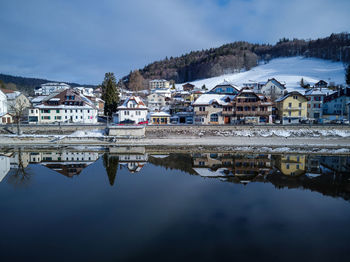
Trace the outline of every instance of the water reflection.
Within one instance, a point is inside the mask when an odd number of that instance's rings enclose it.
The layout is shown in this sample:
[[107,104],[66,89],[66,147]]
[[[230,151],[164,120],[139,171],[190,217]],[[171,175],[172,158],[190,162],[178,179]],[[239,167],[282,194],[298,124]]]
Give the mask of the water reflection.
[[64,148],[54,149],[41,149],[33,150],[17,148],[0,151],[0,182],[6,179],[7,182],[16,185],[29,183],[32,175],[29,171],[30,164],[39,164],[69,178],[78,176],[83,170],[96,161],[102,156],[102,162],[106,172],[110,187],[116,184],[118,169],[127,169],[130,174],[141,173],[145,165],[149,163],[155,166],[161,166],[166,168],[180,170],[192,175],[197,175],[202,177],[218,179],[222,181],[246,185],[252,182],[268,182],[279,188],[304,188],[320,192],[327,195],[340,196],[346,199],[350,199],[350,156],[332,155],[266,154],[220,153],[215,152],[186,154],[171,153],[167,154],[156,154],[149,152],[143,147],[113,147],[94,150],[88,148],[84,150]]

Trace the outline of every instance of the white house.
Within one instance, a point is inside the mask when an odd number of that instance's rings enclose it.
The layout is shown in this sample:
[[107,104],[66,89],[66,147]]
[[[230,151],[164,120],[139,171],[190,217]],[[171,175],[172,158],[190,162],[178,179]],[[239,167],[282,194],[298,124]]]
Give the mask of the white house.
[[42,84],[39,88],[35,88],[35,95],[38,96],[44,95],[45,96],[49,95],[61,89],[69,89],[70,87],[70,86],[64,83],[57,83],[51,82],[53,83],[48,83]]
[[0,115],[8,113],[7,112],[7,97],[0,89]]
[[168,89],[170,86],[170,82],[166,80],[162,79],[153,79],[155,80],[150,80],[149,83],[149,87],[151,90],[154,89],[163,88]]
[[93,124],[97,123],[97,116],[98,110],[91,101],[76,91],[71,89],[67,89],[57,93],[53,93],[53,94],[43,99],[41,104],[35,106],[29,110],[29,115],[28,119],[29,123],[44,124],[48,124],[58,122],[80,123],[83,124]]
[[116,123],[121,123],[121,122],[130,120],[137,124],[143,122],[147,121],[148,108],[147,107],[144,103],[140,97],[134,96],[130,96],[132,97],[127,98],[122,105],[117,108],[117,112],[113,115],[113,122]]
[[286,89],[285,85],[281,83],[274,78],[270,79],[269,78],[265,85],[262,86],[260,92],[261,93],[270,98],[274,101],[274,100],[283,96],[284,96],[284,92]]
[[0,156],[0,182],[2,181],[10,170],[10,158],[5,156]]

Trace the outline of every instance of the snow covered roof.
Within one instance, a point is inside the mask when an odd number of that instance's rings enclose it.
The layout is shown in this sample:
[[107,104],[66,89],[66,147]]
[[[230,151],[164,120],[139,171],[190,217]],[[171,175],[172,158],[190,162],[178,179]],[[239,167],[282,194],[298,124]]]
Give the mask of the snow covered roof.
[[151,117],[170,117],[170,114],[169,114],[165,112],[154,112],[156,113],[151,113]]
[[305,94],[306,96],[315,95],[328,95],[333,93],[336,92],[327,88],[312,88],[307,90],[306,89]]
[[225,168],[220,168],[215,171],[208,168],[193,168],[194,171],[199,175],[203,177],[224,177],[228,176],[227,171],[229,171]]
[[33,103],[39,103],[43,101],[44,98],[45,100],[46,96],[36,96],[38,97],[34,97],[31,101]]
[[284,100],[290,96],[294,95],[298,95],[305,98],[306,100],[305,96],[300,93],[296,91],[291,91],[293,92],[290,92],[287,94],[275,100],[277,101],[274,102],[280,102]]
[[225,101],[228,97],[231,101],[236,97],[231,95],[213,94],[204,94],[202,95],[196,99],[196,101],[192,104],[195,105],[207,105],[211,104],[215,102],[219,104],[220,105],[227,105],[231,102],[227,102]]
[[123,109],[130,108],[126,105],[128,105],[129,101],[133,101],[135,102],[137,106],[134,108],[131,109],[147,109],[146,105],[144,103],[140,97],[136,96],[130,96],[132,97],[128,97],[121,106],[118,107],[118,109]]

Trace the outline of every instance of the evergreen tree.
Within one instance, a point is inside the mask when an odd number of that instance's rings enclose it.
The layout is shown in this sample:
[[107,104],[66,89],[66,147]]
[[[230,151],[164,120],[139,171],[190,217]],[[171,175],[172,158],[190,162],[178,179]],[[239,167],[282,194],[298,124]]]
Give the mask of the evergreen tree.
[[114,73],[109,72],[105,74],[105,77],[103,82],[101,86],[102,90],[102,98],[105,102],[104,110],[104,114],[107,116],[112,116],[113,113],[116,112],[118,106],[119,100],[119,92],[118,90]]
[[119,157],[115,156],[111,156],[107,153],[106,152],[103,156],[103,164],[106,170],[107,175],[109,180],[110,185],[113,186],[114,184],[117,173],[119,162]]
[[350,63],[347,67],[345,76],[346,84],[349,85],[350,85]]
[[300,85],[302,88],[306,88],[305,87],[304,79],[302,77],[300,81]]

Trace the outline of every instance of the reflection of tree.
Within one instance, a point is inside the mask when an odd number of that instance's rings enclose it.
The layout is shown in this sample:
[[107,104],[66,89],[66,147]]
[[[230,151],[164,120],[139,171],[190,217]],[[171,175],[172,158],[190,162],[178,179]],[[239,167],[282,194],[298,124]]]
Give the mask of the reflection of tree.
[[17,153],[18,155],[18,160],[17,167],[13,174],[10,175],[8,179],[8,181],[9,183],[14,185],[15,186],[21,186],[26,185],[30,182],[31,176],[31,174],[26,171],[22,157],[22,153],[21,148],[19,148]]
[[107,153],[106,152],[103,156],[103,164],[106,170],[111,187],[112,185],[113,187],[114,183],[117,173],[117,171],[119,163],[119,157],[117,156],[111,156]]

